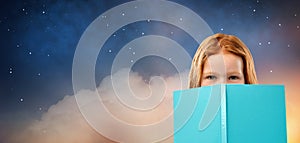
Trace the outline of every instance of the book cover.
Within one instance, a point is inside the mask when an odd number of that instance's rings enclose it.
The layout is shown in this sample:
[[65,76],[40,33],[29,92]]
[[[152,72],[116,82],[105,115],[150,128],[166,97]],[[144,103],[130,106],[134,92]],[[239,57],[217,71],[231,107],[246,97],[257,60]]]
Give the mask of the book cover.
[[277,143],[287,143],[286,124],[285,95],[284,85],[247,85],[221,84],[217,85],[195,88],[186,90],[174,91],[173,97],[174,113],[174,143],[183,143],[187,142],[192,143],[254,143],[264,143],[268,142]]

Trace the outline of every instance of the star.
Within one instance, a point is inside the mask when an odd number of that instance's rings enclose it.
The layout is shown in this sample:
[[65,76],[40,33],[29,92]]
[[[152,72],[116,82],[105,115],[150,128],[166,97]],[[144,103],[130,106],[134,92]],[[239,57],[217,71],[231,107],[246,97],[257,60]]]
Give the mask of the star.
[[262,45],[261,41],[260,43],[259,41],[259,45]]
[[281,26],[280,22],[278,25],[281,27]]
[[20,98],[20,101],[23,102],[25,100],[22,98]]
[[13,72],[13,70],[10,66],[9,71],[9,73],[12,74]]
[[272,44],[270,43],[272,42],[268,41],[268,45]]
[[30,50],[28,54],[31,55],[32,53]]

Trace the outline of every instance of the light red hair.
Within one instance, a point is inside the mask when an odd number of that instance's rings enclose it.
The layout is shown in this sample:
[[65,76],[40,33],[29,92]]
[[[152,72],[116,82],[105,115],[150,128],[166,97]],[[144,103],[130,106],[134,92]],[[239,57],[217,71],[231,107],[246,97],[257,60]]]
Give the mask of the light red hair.
[[201,82],[203,71],[203,67],[205,62],[210,55],[213,55],[218,53],[223,50],[229,52],[242,58],[243,62],[243,71],[245,80],[245,84],[254,84],[258,83],[254,65],[254,62],[250,51],[244,43],[238,38],[235,36],[218,33],[208,37],[201,43],[196,52],[193,59],[191,66],[189,77],[189,88],[192,88],[201,87]]

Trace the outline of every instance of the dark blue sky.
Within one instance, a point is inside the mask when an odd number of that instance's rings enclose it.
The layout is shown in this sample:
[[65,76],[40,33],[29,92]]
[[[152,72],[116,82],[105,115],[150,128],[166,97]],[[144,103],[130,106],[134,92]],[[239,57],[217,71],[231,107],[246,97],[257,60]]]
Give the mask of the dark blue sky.
[[[76,46],[81,36],[90,23],[105,11],[127,1],[111,0],[78,1],[74,2],[70,1],[23,1],[13,0],[4,2],[0,5],[0,42],[1,46],[0,50],[0,121],[2,125],[8,120],[30,119],[34,118],[38,119],[50,106],[56,103],[66,95],[73,95],[72,82],[72,63]],[[219,32],[236,35],[243,40],[253,53],[259,77],[263,80],[262,76],[272,70],[283,72],[278,65],[299,71],[300,57],[299,52],[300,38],[300,2],[296,0],[283,2],[275,1],[254,0],[250,1],[214,1],[184,0],[176,0],[174,1],[191,9],[203,18],[215,33]],[[102,78],[110,74],[110,68],[112,61],[118,50],[128,42],[138,37],[142,36],[141,33],[145,33],[145,35],[153,34],[166,36],[177,41],[186,48],[190,55],[193,55],[197,47],[197,43],[186,33],[180,29],[169,24],[153,21],[151,25],[147,24],[147,21],[143,21],[124,26],[124,30],[120,28],[106,43],[99,55],[96,70],[96,82],[99,84]],[[144,64],[147,63],[147,68],[150,69],[160,64],[155,63],[153,59],[150,58],[142,63],[136,70],[146,76],[154,75],[160,72],[164,74],[173,73],[169,70],[161,71],[145,70]],[[158,27],[165,29],[161,31],[153,30]],[[170,35],[170,31],[174,32],[177,36]],[[300,77],[297,74],[296,79]],[[110,48],[112,51],[108,52]]]

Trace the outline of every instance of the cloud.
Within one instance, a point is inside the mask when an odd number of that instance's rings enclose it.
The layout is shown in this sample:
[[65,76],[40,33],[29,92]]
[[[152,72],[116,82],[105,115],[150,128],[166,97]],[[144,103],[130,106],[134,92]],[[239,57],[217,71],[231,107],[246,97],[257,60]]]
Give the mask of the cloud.
[[[179,75],[177,74],[170,77],[152,77],[149,83],[146,83],[141,76],[136,73],[130,72],[128,77],[128,70],[122,70],[111,76],[104,78],[98,88],[99,95],[102,102],[112,115],[125,123],[135,125],[148,125],[152,123],[157,123],[164,120],[168,116],[172,115],[172,92],[177,89],[185,88],[187,84],[187,71]],[[93,112],[93,114],[104,115],[103,111],[97,111],[97,102],[93,101],[98,99],[93,96],[94,91],[82,91],[72,96],[66,96],[56,104],[51,106],[46,113],[43,114],[40,120],[33,121],[24,128],[13,131],[4,142],[17,143],[83,143],[114,142],[99,134],[94,128],[89,125],[80,111],[75,98],[76,95],[77,100],[85,99],[87,101],[91,101],[88,107],[95,107],[89,112]],[[135,137],[134,142],[147,142],[149,135],[142,132],[137,134],[132,129],[119,129],[119,127],[113,124],[108,125],[108,127],[106,131],[110,133],[110,136],[117,136],[117,138],[123,138],[133,136]],[[145,109],[153,106],[155,102],[160,103],[150,110],[135,110],[129,107],[135,106],[135,102],[127,101],[123,103],[120,103],[120,99],[126,97],[132,97],[132,95],[147,101],[145,105],[141,104],[140,105],[139,109]],[[170,137],[162,142],[173,142],[172,137]],[[116,78],[118,82],[112,86],[112,81]],[[172,122],[168,126],[169,130],[172,130]],[[186,77],[186,78],[180,80],[179,76]],[[160,95],[164,98],[155,98]],[[181,83],[185,83],[182,86]],[[102,121],[104,122],[106,118]]]

